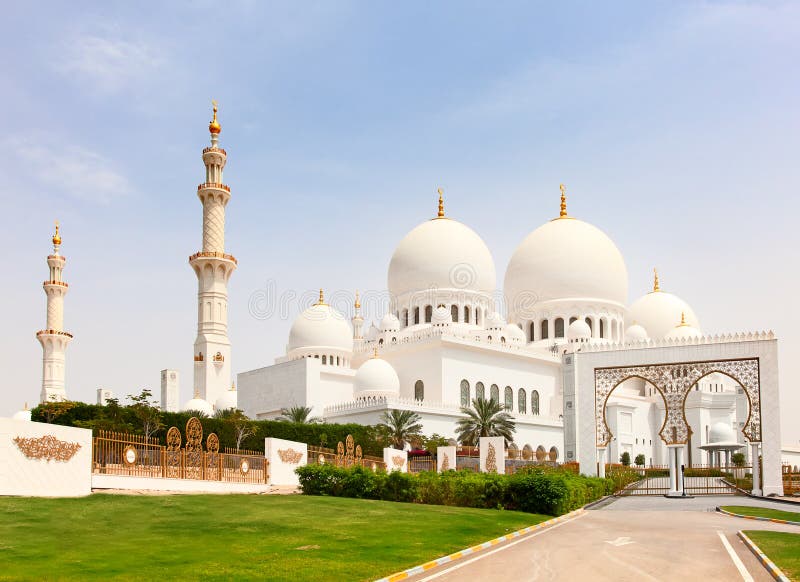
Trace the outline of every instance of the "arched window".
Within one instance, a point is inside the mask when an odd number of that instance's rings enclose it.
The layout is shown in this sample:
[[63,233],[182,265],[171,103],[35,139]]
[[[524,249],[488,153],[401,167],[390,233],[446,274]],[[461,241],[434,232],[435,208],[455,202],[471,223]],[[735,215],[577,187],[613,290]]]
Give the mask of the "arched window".
[[[549,324],[548,320],[543,320],[540,324],[540,339],[548,339],[549,335]],[[562,327],[563,325],[563,320],[562,322]]]
[[521,414],[525,414],[527,410],[527,395],[525,389],[520,389],[518,393],[518,412]]
[[592,336],[594,335],[594,333],[593,322],[591,318],[587,317],[585,319],[586,324],[588,325]]
[[468,381],[465,378],[460,384],[461,389],[460,398],[460,403],[462,407],[470,407],[470,386]]
[[564,338],[564,318],[557,318],[554,323],[554,338]]
[[452,305],[451,308],[451,316],[452,322],[458,322],[458,306],[456,305]]
[[531,394],[531,413],[534,415],[539,415],[540,411],[539,394],[537,390],[533,390]]
[[605,333],[605,320],[601,318],[599,321],[599,334],[600,338],[604,338],[606,337]]
[[483,316],[482,309],[476,307],[475,312],[475,321],[476,325],[480,325],[482,324]]
[[468,306],[464,306],[464,322],[466,323],[470,323],[470,307]]
[[425,308],[425,321],[426,323],[430,323],[432,319],[432,306],[428,305]]
[[383,338],[380,338],[378,343],[379,343],[380,346],[382,346],[384,342]]
[[558,460],[559,452],[558,454],[558,449],[554,446],[552,446],[549,451],[548,457],[551,462],[554,462]]
[[475,386],[475,398],[477,399],[484,400],[486,399],[485,395],[485,391],[484,384],[481,382],[477,382]]
[[505,408],[508,412],[513,410],[513,391],[511,387],[507,386],[504,391],[505,401]]
[[403,327],[407,327],[408,325],[408,310],[404,309],[402,313],[402,319]]
[[418,324],[420,323],[419,316],[419,307],[415,307],[414,310],[414,324]]
[[420,401],[424,400],[424,385],[422,380],[416,380],[414,388],[415,400]]
[[327,364],[327,359],[326,355],[323,355],[322,358],[322,363],[323,365]]
[[490,388],[490,399],[495,402],[499,403],[499,388],[496,384],[492,384]]
[[506,340],[504,336],[500,336],[502,337],[500,338],[501,344],[505,344],[506,342]]
[[527,341],[535,341],[535,323],[531,322],[529,326],[529,340]]

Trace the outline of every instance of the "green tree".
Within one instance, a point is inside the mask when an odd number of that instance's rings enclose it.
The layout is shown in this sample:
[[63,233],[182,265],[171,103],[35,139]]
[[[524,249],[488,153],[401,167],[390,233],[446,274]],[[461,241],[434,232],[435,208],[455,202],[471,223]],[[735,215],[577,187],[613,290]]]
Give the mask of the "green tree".
[[139,395],[128,395],[128,399],[132,402],[131,408],[142,427],[142,432],[146,438],[150,438],[156,433],[164,427],[161,417],[161,412],[157,401],[151,401],[152,394],[150,389],[143,389]]
[[620,461],[623,466],[629,466],[631,462],[631,457],[629,452],[625,451],[620,457]]
[[76,406],[76,403],[68,400],[57,400],[55,396],[52,396],[48,402],[42,403],[38,406],[42,415],[47,423],[52,423],[60,417],[66,414]]
[[746,462],[746,457],[744,453],[740,452],[735,452],[731,457],[731,461],[735,467],[743,467]]
[[422,427],[420,423],[421,417],[415,412],[407,410],[398,410],[392,409],[383,413],[381,418],[382,422],[378,427],[394,448],[402,450],[407,442],[416,442],[420,440]]
[[513,433],[517,430],[510,414],[505,411],[503,405],[496,401],[477,398],[472,400],[472,407],[461,407],[461,413],[467,416],[458,420],[456,428],[459,442],[465,445],[476,446],[480,437],[501,436],[505,438],[506,442],[513,442]]
[[236,449],[239,450],[243,441],[247,438],[255,433],[255,428],[253,423],[245,414],[241,409],[229,409],[230,413],[225,416],[225,421],[231,425],[236,443]]
[[317,417],[310,417],[312,407],[300,406],[293,406],[289,408],[281,408],[281,414],[277,419],[277,420],[302,424],[311,424],[318,423],[320,419]]
[[74,425],[81,428],[85,428],[93,430],[101,430],[121,432],[133,432],[134,428],[127,418],[131,416],[129,408],[121,406],[118,398],[106,398],[106,404],[99,407],[99,411],[93,419],[85,420],[74,420]]
[[429,437],[423,437],[422,440],[425,450],[431,453],[436,453],[437,449],[441,446],[448,446],[451,440],[436,433],[434,433]]
[[642,467],[645,465],[646,460],[645,455],[640,453],[635,458],[635,465]]

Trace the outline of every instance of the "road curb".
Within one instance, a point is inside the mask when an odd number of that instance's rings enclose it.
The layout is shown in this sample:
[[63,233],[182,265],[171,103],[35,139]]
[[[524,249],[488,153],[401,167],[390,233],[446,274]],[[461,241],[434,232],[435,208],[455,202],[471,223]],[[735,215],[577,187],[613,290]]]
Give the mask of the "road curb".
[[780,582],[792,582],[759,548],[744,532],[739,530],[738,535],[759,561],[767,570],[774,579]]
[[585,513],[585,509],[581,508],[566,514],[488,541],[453,553],[430,561],[425,563],[393,574],[375,581],[376,582],[396,582],[424,572],[441,565],[454,562],[460,558],[475,554],[485,549],[495,546],[499,543],[513,539],[535,531],[545,529],[551,526],[571,519]]
[[757,516],[744,515],[731,512],[721,509],[721,507],[717,506],[716,511],[726,515],[741,518],[760,521],[764,521],[781,524],[786,524],[791,525],[800,526],[800,522]]

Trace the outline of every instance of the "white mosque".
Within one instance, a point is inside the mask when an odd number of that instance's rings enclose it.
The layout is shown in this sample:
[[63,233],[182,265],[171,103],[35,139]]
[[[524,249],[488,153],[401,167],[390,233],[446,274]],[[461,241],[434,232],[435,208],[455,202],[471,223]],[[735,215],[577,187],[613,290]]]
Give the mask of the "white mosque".
[[[764,454],[764,473],[780,483],[780,441],[776,341],[771,333],[707,336],[692,308],[678,296],[661,289],[657,272],[650,290],[629,306],[626,261],[610,237],[595,226],[568,214],[563,184],[559,214],[523,238],[507,266],[502,291],[497,288],[495,264],[488,246],[475,231],[446,213],[441,189],[437,214],[411,229],[397,246],[388,264],[388,309],[377,324],[364,325],[358,292],[353,295],[352,313],[344,314],[325,301],[324,293],[294,320],[283,355],[267,366],[238,374],[238,392],[232,388],[230,363],[231,345],[227,335],[227,284],[238,263],[225,249],[225,210],[232,193],[222,180],[227,154],[218,144],[220,132],[216,108],[209,128],[212,144],[201,152],[207,173],[197,192],[203,207],[203,248],[188,259],[198,279],[198,327],[194,350],[194,397],[182,408],[207,412],[236,406],[255,419],[275,419],[284,407],[307,406],[326,422],[376,424],[389,409],[409,409],[420,414],[425,433],[454,438],[456,423],[473,398],[495,399],[512,415],[516,426],[513,448],[542,453],[557,461],[578,461],[602,474],[603,460],[615,462],[623,452],[644,456],[647,464],[717,464],[729,462],[731,453]],[[64,260],[56,250],[48,259],[48,329],[39,333],[44,349],[43,397],[63,397],[64,350],[71,336],[60,329],[65,285],[60,278]],[[162,371],[162,402],[176,403],[177,377],[171,370]]]

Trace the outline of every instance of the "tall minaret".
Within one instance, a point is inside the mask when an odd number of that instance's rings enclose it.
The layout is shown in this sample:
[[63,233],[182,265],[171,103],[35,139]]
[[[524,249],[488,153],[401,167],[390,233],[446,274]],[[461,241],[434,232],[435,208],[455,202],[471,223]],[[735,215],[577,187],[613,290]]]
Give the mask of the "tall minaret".
[[353,332],[354,346],[359,347],[363,342],[362,327],[363,329],[363,318],[361,314],[361,305],[358,291],[356,289],[354,307],[354,315],[352,318]]
[[59,225],[57,221],[54,237],[52,237],[53,253],[46,258],[49,268],[49,279],[42,284],[47,297],[47,320],[45,329],[37,332],[36,336],[43,349],[42,386],[40,398],[41,402],[66,400],[65,386],[65,351],[73,336],[63,330],[63,301],[68,289],[68,284],[62,280],[62,276],[66,258],[60,254],[61,237],[59,231]]
[[217,145],[221,128],[217,120],[217,103],[213,101],[213,119],[209,125],[211,145],[203,150],[202,155],[206,170],[205,182],[198,186],[198,196],[203,205],[203,225],[202,250],[189,258],[189,262],[198,277],[198,320],[197,337],[194,344],[194,382],[193,389],[200,397],[213,405],[217,399],[227,391],[231,384],[230,353],[230,343],[227,333],[228,307],[227,284],[237,265],[237,259],[224,252],[225,220],[225,208],[230,198],[230,188],[223,183],[223,171],[227,157],[226,151]]

